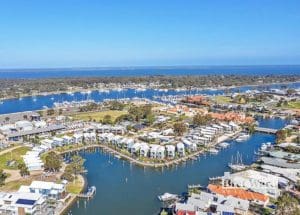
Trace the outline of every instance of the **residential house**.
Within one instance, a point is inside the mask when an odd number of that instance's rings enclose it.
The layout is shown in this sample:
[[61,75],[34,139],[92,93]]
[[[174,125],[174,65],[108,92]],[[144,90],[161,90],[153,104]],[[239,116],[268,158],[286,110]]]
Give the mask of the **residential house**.
[[185,148],[184,144],[180,142],[181,143],[177,143],[176,147],[177,149],[178,155],[181,157],[185,156]]
[[166,145],[166,153],[168,158],[174,158],[175,156],[175,146],[173,145]]

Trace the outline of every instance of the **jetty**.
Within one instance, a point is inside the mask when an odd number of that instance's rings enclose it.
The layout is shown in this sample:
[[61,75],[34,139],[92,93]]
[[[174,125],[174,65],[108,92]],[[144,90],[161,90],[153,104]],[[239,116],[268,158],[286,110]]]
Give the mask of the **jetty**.
[[276,129],[269,128],[259,127],[255,127],[255,131],[265,133],[272,134],[276,134],[278,130]]
[[78,198],[82,198],[91,199],[96,193],[96,188],[97,187],[93,186],[89,188],[86,193],[82,193],[77,195]]

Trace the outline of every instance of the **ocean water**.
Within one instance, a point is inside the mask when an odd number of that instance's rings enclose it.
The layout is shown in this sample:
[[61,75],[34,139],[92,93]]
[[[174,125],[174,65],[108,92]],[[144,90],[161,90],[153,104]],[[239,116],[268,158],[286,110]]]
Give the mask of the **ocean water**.
[[51,78],[74,77],[86,77],[121,76],[138,76],[161,75],[227,75],[231,74],[248,75],[293,75],[300,74],[300,65],[275,65],[273,66],[208,66],[186,67],[152,67],[144,68],[140,67],[134,68],[99,68],[79,69],[81,68],[67,69],[13,69],[15,70],[1,69],[0,72],[0,78],[5,79],[11,79],[22,78],[26,79],[39,78]]

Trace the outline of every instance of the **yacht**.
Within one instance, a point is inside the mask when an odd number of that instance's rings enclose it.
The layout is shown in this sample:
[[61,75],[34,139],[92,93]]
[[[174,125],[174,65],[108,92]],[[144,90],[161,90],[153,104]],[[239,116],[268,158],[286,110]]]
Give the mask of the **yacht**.
[[208,150],[211,154],[218,154],[219,151],[217,149],[213,148],[212,148]]
[[230,144],[226,142],[223,142],[218,145],[222,148],[226,148],[229,147]]
[[250,135],[248,134],[243,133],[241,134],[240,134],[238,138],[235,140],[238,142],[243,142],[249,139]]
[[243,170],[248,167],[247,165],[243,164],[242,157],[242,155],[237,152],[237,154],[236,158],[232,157],[231,159],[231,163],[228,164],[228,166],[229,166],[231,170],[235,171],[239,171]]
[[158,198],[159,200],[163,202],[167,201],[178,200],[178,195],[175,194],[165,193],[163,195],[159,195]]

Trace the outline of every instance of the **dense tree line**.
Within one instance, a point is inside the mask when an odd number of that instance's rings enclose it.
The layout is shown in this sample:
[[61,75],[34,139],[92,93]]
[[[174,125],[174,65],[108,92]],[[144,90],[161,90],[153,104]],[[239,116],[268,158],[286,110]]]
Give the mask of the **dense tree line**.
[[23,94],[28,94],[48,92],[67,91],[73,88],[89,89],[90,88],[97,88],[98,84],[105,86],[110,86],[111,84],[126,85],[132,83],[142,83],[150,86],[151,83],[156,83],[165,88],[190,87],[207,87],[228,86],[251,85],[256,83],[263,84],[279,82],[295,82],[300,80],[300,75],[269,75],[265,76],[251,75],[189,75],[187,76],[160,76],[118,77],[95,77],[73,78],[59,78],[37,79],[1,79],[0,82],[1,89],[0,98],[6,96],[17,97]]

